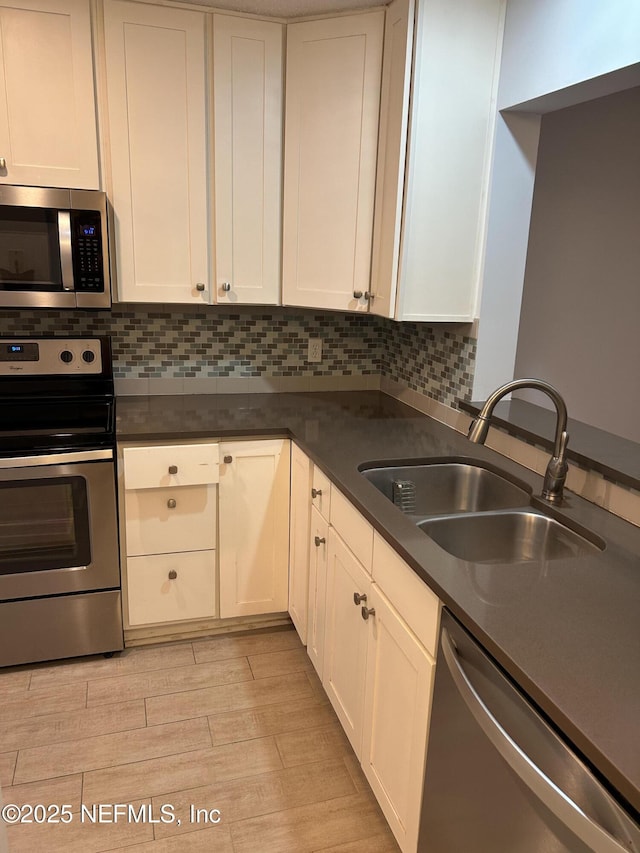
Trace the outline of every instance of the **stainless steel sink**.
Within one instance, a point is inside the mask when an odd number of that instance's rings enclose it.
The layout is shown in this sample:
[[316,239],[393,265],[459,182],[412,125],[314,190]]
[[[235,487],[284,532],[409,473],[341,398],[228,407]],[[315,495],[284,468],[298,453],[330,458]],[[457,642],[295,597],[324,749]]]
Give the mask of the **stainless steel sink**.
[[525,484],[513,482],[484,467],[464,462],[430,462],[382,467],[374,466],[361,468],[361,472],[376,488],[408,514],[421,517],[457,513],[479,512],[498,509],[529,506],[531,492]]
[[461,515],[428,519],[418,523],[419,527],[447,552],[463,560],[475,563],[500,563],[537,562],[579,557],[596,553],[604,549],[603,542],[585,531],[583,536],[555,520],[531,509],[481,514]]

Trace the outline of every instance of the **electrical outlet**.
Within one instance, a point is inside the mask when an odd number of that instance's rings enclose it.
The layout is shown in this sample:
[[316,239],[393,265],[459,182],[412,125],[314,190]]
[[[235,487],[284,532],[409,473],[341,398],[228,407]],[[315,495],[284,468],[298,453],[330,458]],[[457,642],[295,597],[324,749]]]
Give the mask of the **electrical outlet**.
[[308,340],[308,346],[307,361],[313,363],[322,362],[322,339],[310,337]]

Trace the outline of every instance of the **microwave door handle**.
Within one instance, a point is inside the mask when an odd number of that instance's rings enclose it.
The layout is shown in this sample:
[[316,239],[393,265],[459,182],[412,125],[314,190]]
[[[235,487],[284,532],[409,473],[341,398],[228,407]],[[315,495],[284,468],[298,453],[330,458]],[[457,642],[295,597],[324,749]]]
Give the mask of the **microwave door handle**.
[[447,631],[443,629],[441,636],[441,647],[447,667],[460,695],[477,722],[502,757],[534,795],[542,802],[589,848],[604,853],[622,853],[629,850],[624,847],[605,830],[591,819],[568,795],[554,784],[509,735],[491,713],[474,688],[463,669]]
[[69,211],[60,210],[58,213],[58,224],[59,244],[62,278],[62,287],[64,291],[74,291],[75,287],[73,269],[71,235],[71,220]]

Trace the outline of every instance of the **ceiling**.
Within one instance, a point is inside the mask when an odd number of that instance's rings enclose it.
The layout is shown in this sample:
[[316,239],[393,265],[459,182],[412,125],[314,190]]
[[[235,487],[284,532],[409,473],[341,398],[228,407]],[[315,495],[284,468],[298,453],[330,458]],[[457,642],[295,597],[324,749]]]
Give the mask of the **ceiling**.
[[191,0],[201,5],[206,5],[215,8],[255,14],[267,17],[294,18],[329,13],[341,12],[384,5],[389,0],[333,0]]

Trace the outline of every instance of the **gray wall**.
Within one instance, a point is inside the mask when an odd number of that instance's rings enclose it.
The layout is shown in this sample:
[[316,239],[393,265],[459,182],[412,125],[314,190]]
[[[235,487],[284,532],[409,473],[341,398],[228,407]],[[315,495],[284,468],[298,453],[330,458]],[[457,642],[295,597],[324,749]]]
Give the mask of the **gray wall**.
[[[533,376],[549,380],[564,395],[571,417],[640,443],[640,384],[638,376],[640,341],[640,87],[543,116],[542,123],[515,371],[515,377]],[[527,399],[547,406],[544,398],[526,394]]]

